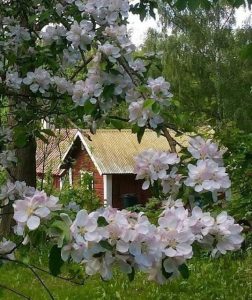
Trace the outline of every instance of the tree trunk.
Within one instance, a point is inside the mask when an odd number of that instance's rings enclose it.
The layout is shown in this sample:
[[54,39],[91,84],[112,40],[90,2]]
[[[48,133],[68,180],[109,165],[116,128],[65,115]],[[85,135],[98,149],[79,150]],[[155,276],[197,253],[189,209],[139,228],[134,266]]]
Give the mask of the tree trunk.
[[[26,146],[22,148],[16,150],[16,156],[18,160],[17,165],[10,169],[10,177],[18,181],[25,181],[28,186],[36,187],[36,141],[34,137],[30,137],[30,138]],[[3,214],[2,216],[0,228],[0,235],[1,237],[5,236],[6,237],[10,234],[12,222],[13,214],[13,206],[8,206],[3,208],[1,213]]]

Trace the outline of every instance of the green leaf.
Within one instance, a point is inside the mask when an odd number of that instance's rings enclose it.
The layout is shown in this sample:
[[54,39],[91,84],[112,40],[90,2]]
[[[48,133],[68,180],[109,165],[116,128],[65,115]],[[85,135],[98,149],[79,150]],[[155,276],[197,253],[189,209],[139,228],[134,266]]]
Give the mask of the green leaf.
[[184,279],[188,279],[190,275],[190,272],[186,264],[183,264],[179,266],[178,269]]
[[172,273],[170,273],[165,270],[164,263],[165,259],[163,259],[162,262],[162,273],[165,278],[168,279],[174,274]]
[[24,147],[27,143],[28,139],[26,129],[23,127],[16,127],[14,130],[14,137],[15,145],[19,148],[20,148]]
[[71,234],[68,224],[67,225],[64,221],[56,220],[56,222],[55,220],[51,226],[51,228],[55,228],[61,235],[62,236],[62,240],[66,240],[64,241],[69,242],[71,239]]
[[143,107],[144,109],[151,108],[155,102],[155,100],[153,99],[149,99],[145,100],[145,101],[143,105]]
[[105,99],[111,99],[113,97],[114,93],[115,85],[113,84],[109,85],[108,85],[104,87],[102,94]]
[[132,133],[136,134],[138,132],[139,128],[137,124],[134,124],[132,127]]
[[137,134],[137,138],[139,145],[141,142],[143,137],[146,127],[139,127]]
[[106,219],[102,216],[99,216],[98,220],[97,221],[98,226],[101,227],[107,226],[109,224]]
[[39,132],[36,132],[36,137],[37,137],[45,143],[48,144],[48,140],[44,135]]
[[103,240],[99,242],[100,246],[107,250],[112,251],[113,249],[113,248],[109,243],[108,241],[104,240]]
[[92,114],[95,110],[96,109],[96,105],[91,103],[90,101],[86,101],[83,108],[80,107],[78,110],[78,114],[81,118],[84,114],[88,115],[92,115]]
[[201,0],[188,0],[188,8],[192,11],[196,10],[199,6],[200,8]]
[[154,102],[152,106],[152,111],[156,114],[158,114],[160,111],[160,104],[158,102]]
[[56,245],[54,245],[51,249],[49,257],[49,269],[52,275],[55,276],[59,275],[60,273],[61,268],[64,263],[61,257],[61,249]]
[[246,59],[252,59],[252,43],[250,43],[248,44],[241,49],[240,54],[241,58]]
[[182,11],[183,10],[187,7],[187,0],[177,0],[175,4],[175,6],[178,10]]
[[123,123],[121,120],[114,119],[110,119],[110,122],[116,129],[120,130],[124,128],[124,124]]
[[134,280],[135,276],[135,270],[132,266],[132,272],[128,274],[129,281],[132,282]]

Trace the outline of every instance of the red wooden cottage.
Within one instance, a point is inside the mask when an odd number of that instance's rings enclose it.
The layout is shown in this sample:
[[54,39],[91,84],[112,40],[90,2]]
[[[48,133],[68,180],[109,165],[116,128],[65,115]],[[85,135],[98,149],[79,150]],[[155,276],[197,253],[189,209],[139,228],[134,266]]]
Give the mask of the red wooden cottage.
[[169,150],[169,146],[165,138],[161,136],[159,138],[154,131],[147,130],[140,145],[135,134],[131,134],[131,130],[126,129],[121,131],[110,129],[99,129],[94,136],[87,130],[78,131],[74,129],[68,130],[56,130],[56,138],[50,138],[48,144],[38,142],[37,159],[37,174],[39,178],[43,178],[47,172],[53,175],[54,186],[58,188],[62,188],[62,183],[67,174],[70,185],[77,185],[84,171],[93,175],[93,186],[96,193],[104,204],[120,208],[122,207],[122,196],[126,194],[135,194],[139,203],[145,203],[150,196],[150,191],[143,191],[141,187],[143,181],[135,180],[134,167],[134,157],[139,153],[146,149],[152,148],[162,150]]

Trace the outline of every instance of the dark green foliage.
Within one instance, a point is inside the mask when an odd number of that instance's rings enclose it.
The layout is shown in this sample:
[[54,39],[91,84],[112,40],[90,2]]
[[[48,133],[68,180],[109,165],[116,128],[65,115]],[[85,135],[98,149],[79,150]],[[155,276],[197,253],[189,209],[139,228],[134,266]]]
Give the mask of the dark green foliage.
[[188,279],[190,275],[189,269],[187,265],[185,264],[183,264],[179,266],[178,269],[180,273],[184,279]]
[[99,227],[103,227],[108,225],[109,224],[104,217],[100,216],[99,216],[97,220],[97,223]]
[[57,248],[59,247],[56,245],[55,245],[51,248],[49,258],[49,269],[52,275],[56,276],[60,274],[60,272],[61,268],[64,263],[62,259],[61,258],[61,248]]
[[132,266],[132,270],[131,273],[128,274],[129,281],[132,282],[135,278],[135,270]]
[[[250,53],[252,34],[252,30],[250,26],[234,30],[234,17],[230,7],[226,7],[216,4],[207,11],[198,8],[194,11],[180,11],[165,5],[160,10],[164,24],[164,33],[158,33],[153,30],[149,31],[141,53],[152,52],[158,53],[162,52],[159,67],[152,65],[149,71],[151,77],[163,75],[171,84],[171,88],[174,95],[171,107],[164,113],[167,121],[186,131],[191,132],[197,126],[201,126],[205,124],[220,128],[229,120],[236,122],[238,127],[248,132],[252,131],[252,109],[251,94],[252,62]],[[166,26],[172,27],[172,34],[167,35]],[[191,1],[179,1],[184,4]]]
[[87,173],[83,173],[79,184],[73,187],[69,186],[67,178],[65,179],[65,183],[62,190],[60,191],[60,195],[59,195],[61,203],[65,204],[66,205],[70,202],[76,202],[80,207],[81,210],[83,208],[89,211],[92,211],[96,209],[101,206],[100,200],[96,194],[95,193],[93,186],[93,177],[91,174]]

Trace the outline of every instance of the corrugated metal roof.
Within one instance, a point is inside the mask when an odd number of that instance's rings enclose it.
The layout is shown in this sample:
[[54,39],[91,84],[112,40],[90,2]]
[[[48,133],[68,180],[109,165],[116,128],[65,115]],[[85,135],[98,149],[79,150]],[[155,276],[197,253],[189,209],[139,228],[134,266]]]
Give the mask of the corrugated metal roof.
[[36,170],[37,174],[43,174],[49,172],[55,175],[59,175],[60,171],[59,167],[63,159],[64,155],[72,144],[74,140],[77,130],[73,129],[70,130],[66,129],[59,130],[54,130],[55,137],[50,136],[48,139],[48,143],[45,143],[41,140],[37,140],[36,163]]
[[[91,141],[82,135],[86,145],[89,149],[91,157],[102,174],[116,174],[133,173],[135,162],[134,157],[141,152],[150,148],[159,150],[168,151],[170,150],[167,140],[162,136],[157,137],[156,133],[147,129],[140,144],[138,143],[136,134],[133,134],[130,129],[121,130],[121,131],[110,129],[99,129],[95,135],[91,135]],[[185,136],[181,136],[177,139],[182,145],[186,145],[188,138]],[[82,132],[87,133],[87,130]]]
[[[133,173],[135,163],[134,158],[136,155],[145,150],[150,148],[159,150],[168,151],[170,150],[167,140],[163,136],[157,137],[156,133],[147,129],[140,144],[138,143],[136,135],[132,133],[130,129],[126,129],[119,131],[115,129],[98,129],[96,134],[92,135],[89,130],[82,130],[81,132],[75,129],[62,129],[55,132],[56,137],[50,137],[48,145],[39,140],[37,147],[37,173],[43,173],[50,172],[55,175],[59,175],[61,171],[60,166],[70,149],[75,139],[79,137],[94,163],[101,174],[128,174]],[[184,135],[176,138],[180,144],[185,145],[187,144],[188,137]],[[170,135],[174,136],[173,131]]]

